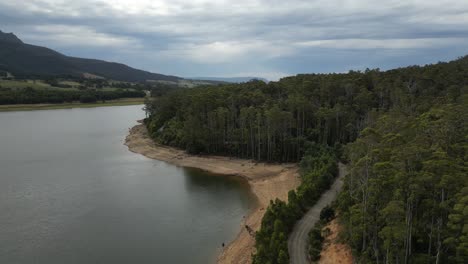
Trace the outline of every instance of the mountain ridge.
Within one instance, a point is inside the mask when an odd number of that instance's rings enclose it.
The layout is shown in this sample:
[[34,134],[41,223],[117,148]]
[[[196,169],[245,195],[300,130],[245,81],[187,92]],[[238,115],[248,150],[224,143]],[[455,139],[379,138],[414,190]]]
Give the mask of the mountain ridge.
[[0,30],[0,41],[8,42],[13,43],[23,43],[15,34],[11,33],[7,33]]
[[54,76],[69,75],[79,77],[83,77],[87,74],[89,74],[119,81],[138,82],[144,82],[149,80],[168,81],[178,81],[184,78],[175,76],[160,74],[133,68],[122,63],[105,61],[96,59],[81,58],[68,56],[48,48],[25,43],[13,33],[5,33],[0,30],[0,70],[4,70],[10,72],[15,75],[24,76],[32,75],[37,76]]

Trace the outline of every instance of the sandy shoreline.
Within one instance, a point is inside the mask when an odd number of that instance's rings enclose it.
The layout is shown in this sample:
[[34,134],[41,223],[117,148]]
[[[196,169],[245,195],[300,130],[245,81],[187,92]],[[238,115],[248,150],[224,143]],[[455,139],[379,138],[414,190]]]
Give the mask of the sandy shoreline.
[[125,144],[130,151],[141,154],[149,158],[160,160],[179,166],[196,168],[208,171],[217,174],[238,176],[246,179],[250,186],[251,190],[258,200],[257,207],[252,210],[243,223],[240,223],[240,230],[236,238],[224,248],[223,252],[218,257],[218,263],[251,263],[251,257],[254,247],[254,239],[245,228],[246,224],[255,231],[259,229],[262,217],[265,209],[268,205],[270,200],[279,199],[286,200],[288,191],[295,188],[300,184],[300,180],[298,176],[298,169],[296,164],[274,164],[256,163],[249,160],[240,159],[216,156],[198,156],[190,155],[181,150],[155,144],[148,134],[146,127],[140,124],[130,129],[130,134],[126,137]]

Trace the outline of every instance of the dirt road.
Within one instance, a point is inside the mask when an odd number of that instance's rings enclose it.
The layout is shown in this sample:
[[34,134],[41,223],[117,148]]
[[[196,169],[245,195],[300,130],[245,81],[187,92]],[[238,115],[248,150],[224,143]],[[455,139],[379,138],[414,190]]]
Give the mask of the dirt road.
[[335,200],[336,196],[341,190],[343,186],[343,180],[346,173],[346,169],[345,164],[339,163],[339,175],[329,190],[325,192],[313,207],[306,213],[302,219],[297,222],[288,240],[288,247],[290,258],[290,264],[306,264],[310,263],[308,256],[307,247],[308,233],[319,219],[321,210]]

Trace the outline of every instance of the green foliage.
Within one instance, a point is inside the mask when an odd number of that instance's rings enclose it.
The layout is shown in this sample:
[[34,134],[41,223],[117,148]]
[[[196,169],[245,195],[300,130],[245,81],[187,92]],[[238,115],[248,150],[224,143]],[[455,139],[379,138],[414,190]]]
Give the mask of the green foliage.
[[29,104],[52,103],[60,103],[78,101],[85,103],[90,103],[98,101],[104,101],[122,98],[140,98],[145,96],[145,93],[141,91],[129,90],[103,91],[90,91],[86,90],[82,91],[78,90],[63,91],[57,90],[51,90],[27,88],[17,90],[7,89],[0,89],[0,105],[11,104]]
[[322,235],[322,229],[323,225],[320,221],[318,222],[317,222],[313,229],[308,233],[309,239],[308,252],[310,257],[312,261],[318,261],[320,258],[320,254],[322,249],[324,238]]
[[[297,192],[293,190],[288,193],[288,204],[280,200],[271,201],[263,217],[260,230],[256,234],[256,247],[257,251],[253,258],[253,263],[288,263],[289,260],[287,243],[288,237],[296,221],[302,217],[306,208],[314,203],[319,199],[322,192],[329,188],[336,173],[336,159],[332,149],[328,147],[312,144],[300,163],[301,175],[303,179],[302,184],[298,187]],[[288,260],[285,262],[280,262],[284,260]]]
[[[161,143],[181,148],[196,153],[217,154],[269,161],[299,161],[304,154],[306,142],[314,142],[336,147],[336,151],[341,151],[341,146],[355,140],[363,129],[375,122],[379,115],[391,109],[396,110],[406,115],[421,114],[435,104],[459,101],[467,88],[466,75],[468,68],[468,57],[448,63],[440,63],[423,67],[416,66],[383,72],[376,70],[369,70],[362,72],[351,71],[346,74],[307,74],[284,78],[277,82],[265,83],[261,81],[186,89],[172,92],[162,91],[153,93],[164,95],[147,104],[149,116],[150,130],[155,140]],[[168,124],[174,125],[168,130]],[[177,136],[171,135],[175,132]]]
[[287,237],[294,223],[308,206],[314,203],[331,183],[337,171],[335,155],[350,162],[350,175],[346,180],[345,187],[339,198],[340,215],[344,220],[346,237],[362,263],[408,263],[413,262],[466,263],[467,249],[466,204],[467,168],[465,164],[467,157],[468,127],[467,122],[468,56],[448,63],[439,63],[422,67],[416,66],[382,72],[378,70],[352,71],[346,74],[307,74],[284,78],[277,82],[266,83],[259,81],[169,92],[148,103],[146,107],[149,117],[146,122],[153,138],[161,143],[181,148],[193,153],[219,154],[274,162],[301,161],[302,183],[296,191],[289,193],[289,204],[278,200],[271,203],[264,216],[260,230],[256,236],[256,253],[253,257],[254,263],[277,263],[287,255]]
[[[320,220],[316,222],[313,228],[308,235],[308,253],[311,259],[314,263],[320,260],[323,243],[325,239],[324,235],[322,234],[322,230],[326,225],[328,223],[335,218],[335,210],[329,205],[328,205],[322,209],[320,213]],[[330,231],[327,227],[324,232],[328,232]]]
[[448,261],[455,263],[468,263],[468,187],[465,187],[458,192],[455,197],[455,202],[452,209],[450,214],[448,216],[448,221],[447,225],[448,229],[448,237],[444,240],[444,244],[451,249],[452,249],[455,254],[449,256]]
[[79,101],[82,103],[92,103],[97,101],[97,99],[95,95],[90,93],[85,93],[81,95],[80,96]]
[[330,206],[328,205],[322,209],[320,213],[320,220],[324,222],[328,222],[332,220],[335,216],[335,210]]
[[422,113],[407,115],[398,110],[394,110],[382,115],[375,123],[364,130],[356,141],[346,146],[350,162],[350,174],[345,183],[345,191],[340,194],[339,200],[341,216],[344,220],[349,242],[359,256],[361,261],[397,263],[426,263],[430,262],[445,263],[467,263],[468,259],[468,231],[468,182],[466,161],[468,144],[468,105],[465,98],[459,98],[455,104],[443,102]]

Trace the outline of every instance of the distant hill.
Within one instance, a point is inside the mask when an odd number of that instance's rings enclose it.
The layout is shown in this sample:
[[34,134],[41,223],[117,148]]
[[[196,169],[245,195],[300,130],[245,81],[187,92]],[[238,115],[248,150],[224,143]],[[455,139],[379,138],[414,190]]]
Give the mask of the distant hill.
[[198,80],[207,80],[223,82],[234,83],[240,83],[247,82],[254,79],[255,80],[260,80],[265,82],[269,82],[268,80],[263,78],[257,77],[190,77],[187,79]]
[[19,38],[12,33],[5,33],[0,30],[0,70],[11,72],[13,75],[24,76],[32,75],[47,76],[54,76],[67,75],[83,77],[95,76],[119,81],[136,82],[140,82],[148,80],[178,82],[184,79],[179,77],[153,73],[146,71],[135,69],[124,64],[100,60],[79,58],[67,56],[48,48],[23,43]]

